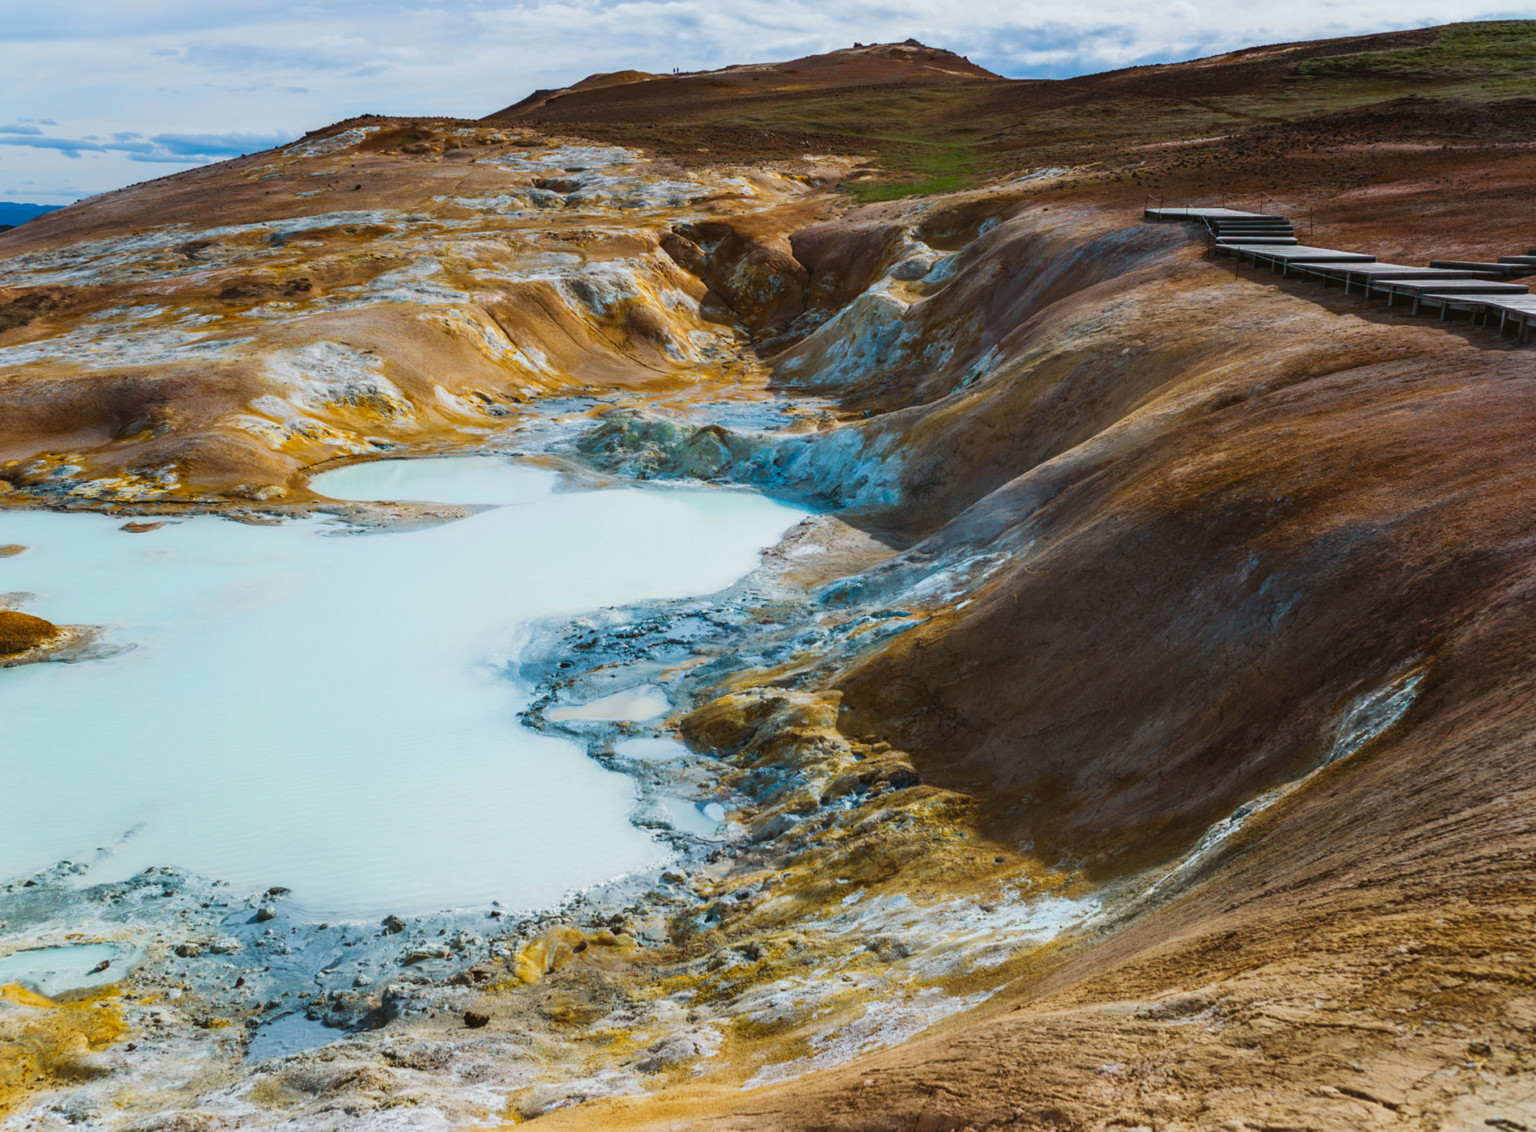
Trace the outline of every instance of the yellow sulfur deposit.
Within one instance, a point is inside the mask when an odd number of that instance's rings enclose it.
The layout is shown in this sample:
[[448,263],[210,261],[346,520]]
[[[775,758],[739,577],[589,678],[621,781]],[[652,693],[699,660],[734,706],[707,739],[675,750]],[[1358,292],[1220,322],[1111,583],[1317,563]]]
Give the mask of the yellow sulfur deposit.
[[544,936],[526,943],[516,951],[513,961],[514,975],[523,982],[530,985],[539,982],[545,975],[552,974],[574,963],[591,946],[626,952],[634,950],[636,945],[632,937],[605,929],[588,936],[578,929],[563,925],[551,928]]
[[115,986],[63,1001],[54,1001],[14,983],[0,987],[0,1118],[10,1114],[33,1092],[101,1076],[109,1071],[100,1052],[123,1039],[128,1029],[118,1005]]

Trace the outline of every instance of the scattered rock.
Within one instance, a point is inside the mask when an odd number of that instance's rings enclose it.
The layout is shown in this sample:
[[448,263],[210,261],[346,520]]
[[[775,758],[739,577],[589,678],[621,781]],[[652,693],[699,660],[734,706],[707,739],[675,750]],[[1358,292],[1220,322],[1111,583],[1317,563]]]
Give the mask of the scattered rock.
[[921,781],[920,776],[914,767],[909,764],[897,763],[882,769],[878,776],[876,781],[883,783],[891,790],[900,790],[919,785]]
[[157,530],[167,525],[166,521],[131,521],[118,528],[122,531],[129,533],[145,533]]
[[472,1011],[466,1011],[463,1017],[466,1028],[476,1029],[484,1027],[489,1023],[490,1019],[489,1015]]
[[[5,545],[0,545],[0,558],[4,558],[13,557],[22,553],[28,548],[26,546],[18,544],[7,544]],[[0,481],[0,494],[10,486]]]
[[869,940],[865,945],[866,950],[875,954],[883,962],[889,964],[908,957],[912,954],[910,947],[903,941],[883,936],[878,936]]
[[410,950],[404,955],[403,964],[408,966],[428,960],[450,958],[453,954],[449,947],[439,944]]
[[531,1120],[544,1114],[611,1094],[612,1087],[591,1078],[583,1080],[536,1086],[525,1091],[517,1097],[512,1106],[512,1111],[524,1120]]
[[752,836],[753,842],[765,842],[773,840],[794,829],[799,822],[795,816],[787,813],[779,813],[772,816],[757,829]]
[[382,925],[386,933],[393,934],[397,934],[405,931],[407,927],[406,922],[398,916],[393,914],[388,916],[382,921]]
[[229,494],[234,497],[255,502],[264,502],[284,498],[289,493],[285,487],[275,484],[257,484],[243,483],[229,490]]
[[712,1055],[720,1048],[722,1038],[719,1032],[711,1029],[696,1029],[676,1034],[652,1046],[649,1051],[649,1056],[640,1061],[636,1067],[643,1073],[653,1074]]
[[397,983],[386,986],[380,999],[380,1009],[382,1018],[387,1021],[414,1015],[419,1016],[428,1012],[428,1008],[417,999],[418,992],[410,985]]
[[93,967],[90,974],[95,975],[103,972],[110,967],[110,960],[103,960]]
[[257,910],[255,914],[255,920],[258,922],[267,922],[277,917],[277,909],[271,904],[263,904]]

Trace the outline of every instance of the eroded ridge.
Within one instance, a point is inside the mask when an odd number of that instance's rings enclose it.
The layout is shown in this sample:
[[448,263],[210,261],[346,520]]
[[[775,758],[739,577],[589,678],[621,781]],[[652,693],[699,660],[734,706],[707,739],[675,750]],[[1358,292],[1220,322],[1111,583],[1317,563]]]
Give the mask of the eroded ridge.
[[[811,173],[772,170],[682,171],[633,151],[476,126],[355,126],[236,163],[205,189],[196,174],[147,190],[161,223],[146,229],[115,220],[111,193],[75,225],[57,221],[51,235],[19,230],[9,239],[4,267],[0,474],[13,492],[53,505],[307,499],[300,471],[328,459],[374,455],[401,446],[472,444],[502,427],[519,404],[561,393],[642,385],[686,391],[735,377],[744,364],[730,307],[710,314],[704,284],[662,248],[676,227],[707,226],[757,214],[802,216]],[[738,263],[735,300],[749,321],[781,281]]]

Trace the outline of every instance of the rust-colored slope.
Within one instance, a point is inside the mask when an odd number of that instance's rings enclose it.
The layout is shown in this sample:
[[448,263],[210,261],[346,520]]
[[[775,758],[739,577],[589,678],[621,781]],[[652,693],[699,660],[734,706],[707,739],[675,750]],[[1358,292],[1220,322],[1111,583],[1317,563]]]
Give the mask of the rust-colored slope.
[[[1159,891],[1205,882],[1177,905],[1050,959],[988,1007],[912,1045],[797,1084],[737,1096],[683,1089],[651,1102],[615,1102],[554,1126],[868,1129],[1357,1127],[1379,1117],[1430,1130],[1529,1118],[1529,947],[1518,927],[1536,902],[1528,856],[1536,836],[1528,597],[1536,575],[1530,434],[1536,362],[1488,330],[1433,325],[1312,287],[1217,267],[1178,229],[1002,192],[909,210],[871,209],[794,235],[818,326],[773,357],[778,380],[868,409],[858,461],[830,464],[829,484],[872,474],[899,485],[900,509],[880,517],[924,538],[906,554],[836,589],[827,600],[928,615],[928,621],[861,655],[835,679],[843,734],[905,751],[928,784],[976,798],[984,834],[1043,863],[1075,862],[1111,887],[1197,852]],[[1389,229],[1415,256],[1460,236],[1476,201],[1445,198],[1432,180],[1371,187],[1324,214],[1333,231],[1366,243]],[[1476,235],[1490,245],[1532,223],[1528,206]]]
[[[889,399],[909,403],[863,424],[872,458],[900,466],[906,522],[934,532],[909,552],[839,591],[838,600],[929,612],[928,621],[867,652],[836,679],[844,735],[905,750],[927,783],[975,797],[985,835],[1043,863],[1074,861],[1124,895],[1137,868],[1188,860],[1100,934],[1061,948],[987,1005],[913,1043],[792,1084],[738,1094],[683,1088],[650,1101],[614,1101],[544,1118],[555,1127],[896,1130],[1300,1127],[1349,1130],[1380,1120],[1418,1129],[1506,1127],[1530,1118],[1531,945],[1522,927],[1536,905],[1529,860],[1536,843],[1536,710],[1531,697],[1536,508],[1529,443],[1536,383],[1531,357],[1478,330],[1459,334],[1223,272],[1167,239],[1168,229],[1116,228],[1103,216],[1022,210],[973,242],[964,272],[905,311],[916,332],[841,373],[858,397],[890,380]],[[860,263],[882,242],[867,220],[847,226],[847,254]],[[963,347],[923,372],[922,350],[955,341]],[[823,227],[814,240],[824,266],[835,259],[835,233]],[[799,372],[813,380],[845,354],[822,356]],[[992,358],[978,378],[957,383],[979,353]]]
[[[880,462],[901,485],[902,523],[928,539],[863,584],[864,592],[896,594],[940,563],[992,562],[977,600],[949,608],[843,676],[844,726],[912,751],[927,780],[981,797],[1001,838],[1035,840],[1046,856],[1086,857],[1111,875],[1164,856],[1249,797],[1318,764],[1350,699],[1433,657],[1447,632],[1477,616],[1528,558],[1536,499],[1526,488],[1533,363],[1486,331],[1459,334],[1382,317],[1376,308],[1268,286],[1197,261],[1177,230],[1146,225],[1113,228],[1104,214],[1024,208],[971,243],[942,282],[855,303],[774,360],[781,378],[890,410],[862,426],[865,461]],[[849,255],[862,257],[871,238],[858,226],[848,232]]]
[[[1289,374],[1254,355],[1220,361],[1269,371],[1260,391],[1248,376],[1211,383],[1162,408],[1161,421],[1134,418],[985,498],[930,550],[1013,551],[985,599],[912,634],[890,654],[863,665],[843,682],[849,725],[913,750],[929,780],[984,796],[1002,828],[1035,839],[1046,852],[1117,858],[1110,870],[1158,857],[1275,780],[1315,764],[1327,750],[1348,699],[1433,656],[1450,628],[1475,616],[1526,562],[1536,506],[1523,475],[1534,377],[1522,359],[1475,363],[1475,353],[1456,341],[1406,367],[1381,358],[1390,345],[1309,358]],[[1476,365],[1479,388],[1468,388],[1468,363]]]
[[1536,1009],[1528,973],[1536,959],[1527,927],[1535,909],[1529,864],[1536,847],[1536,768],[1530,571],[1525,571],[1438,654],[1436,678],[1400,732],[1332,770],[1252,822],[1226,864],[1185,900],[1003,992],[987,1006],[906,1046],[780,1088],[652,1102],[619,1102],[546,1118],[553,1128],[835,1129],[844,1132],[1002,1128],[1041,1130],[1309,1128],[1340,1131],[1379,1126],[1421,1130],[1506,1128],[1528,1123],[1536,1104],[1530,1036]]

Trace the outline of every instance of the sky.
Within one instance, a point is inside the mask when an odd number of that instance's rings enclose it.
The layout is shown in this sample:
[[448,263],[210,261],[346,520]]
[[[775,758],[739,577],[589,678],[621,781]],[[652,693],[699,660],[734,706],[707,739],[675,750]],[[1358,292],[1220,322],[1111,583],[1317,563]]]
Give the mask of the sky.
[[8,3],[0,20],[0,200],[63,204],[102,191],[277,145],[344,118],[363,113],[479,117],[516,101],[535,88],[565,86],[591,73],[627,69],[667,72],[790,58],[852,45],[917,38],[1012,77],[1062,77],[1142,63],[1179,61],[1246,46],[1518,15],[1521,0],[1405,0],[1383,5],[1347,0],[1174,0],[1151,4],[1114,0],[499,0],[49,0],[44,3]]

